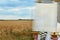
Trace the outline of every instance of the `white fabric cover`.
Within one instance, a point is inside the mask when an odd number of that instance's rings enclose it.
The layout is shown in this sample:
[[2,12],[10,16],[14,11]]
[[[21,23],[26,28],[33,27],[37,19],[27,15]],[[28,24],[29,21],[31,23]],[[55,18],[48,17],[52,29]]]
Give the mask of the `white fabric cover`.
[[55,32],[57,31],[57,8],[58,4],[56,3],[47,3],[49,4],[45,3],[37,3],[34,11],[35,15],[34,16],[33,29],[33,31],[42,31]]

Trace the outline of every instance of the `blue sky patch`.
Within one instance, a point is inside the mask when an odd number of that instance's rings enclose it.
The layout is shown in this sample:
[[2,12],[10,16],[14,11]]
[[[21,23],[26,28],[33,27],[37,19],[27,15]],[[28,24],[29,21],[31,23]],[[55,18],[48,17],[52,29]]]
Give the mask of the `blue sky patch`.
[[31,18],[32,16],[32,9],[33,9],[35,4],[34,0],[0,0],[0,19],[33,19]]

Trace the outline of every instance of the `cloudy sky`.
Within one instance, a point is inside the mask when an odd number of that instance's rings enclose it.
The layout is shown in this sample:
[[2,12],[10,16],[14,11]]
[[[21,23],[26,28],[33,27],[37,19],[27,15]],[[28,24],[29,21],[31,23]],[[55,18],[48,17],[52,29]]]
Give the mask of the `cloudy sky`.
[[32,9],[34,9],[35,2],[33,1],[35,0],[0,0],[0,19],[32,19]]

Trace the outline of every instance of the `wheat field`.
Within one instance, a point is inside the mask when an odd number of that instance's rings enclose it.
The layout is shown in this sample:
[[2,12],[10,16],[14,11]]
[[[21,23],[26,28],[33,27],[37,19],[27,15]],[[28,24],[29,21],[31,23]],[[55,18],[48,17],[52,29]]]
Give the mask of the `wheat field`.
[[0,20],[0,40],[32,40],[32,35],[31,33],[32,29],[31,31],[32,27],[32,20]]

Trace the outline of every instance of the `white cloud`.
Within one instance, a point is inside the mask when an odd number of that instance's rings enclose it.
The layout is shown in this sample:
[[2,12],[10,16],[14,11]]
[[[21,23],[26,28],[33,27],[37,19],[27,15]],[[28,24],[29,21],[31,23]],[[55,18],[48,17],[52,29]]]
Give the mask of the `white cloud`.
[[[3,12],[0,14],[0,19],[32,19],[31,15],[28,16],[28,15],[22,17],[22,16],[19,16],[17,14],[20,14],[20,15],[23,14],[24,15],[23,13],[25,12],[23,12],[23,9],[25,11],[26,10],[26,14],[32,14],[32,9],[34,9],[35,7],[25,7],[23,8],[23,7],[14,7],[14,8],[7,8],[7,9],[6,8],[0,8],[0,12]],[[12,13],[11,15],[4,15],[5,14],[7,13]],[[12,14],[16,14],[16,15],[12,15]],[[3,15],[1,15],[3,13]],[[28,10],[29,10],[29,11]],[[28,11],[28,12],[27,11]]]
[[32,10],[35,9],[35,6],[31,7],[12,7],[4,8],[0,7],[0,11],[5,11],[16,12],[20,11],[21,13],[21,10],[26,10],[24,9],[28,10]]
[[0,7],[0,11],[3,11],[5,9],[1,8]]
[[0,15],[0,19],[18,19],[18,17],[16,16],[10,15],[6,16],[8,15]]
[[19,7],[20,8],[16,7],[14,8],[9,9],[6,11],[8,11],[15,14],[21,14],[23,12],[21,10],[23,9]]
[[[22,7],[22,9],[35,9],[35,6],[29,7],[30,6],[26,7]],[[21,7],[16,7],[19,8]]]
[[21,19],[32,19],[29,17],[21,17],[10,15],[0,15],[0,19],[8,20],[12,19],[10,20]]
[[34,5],[33,7],[17,7],[9,9],[7,10],[9,11],[16,14],[22,14],[24,12],[21,10],[26,10],[30,12],[32,12],[33,9],[35,9]]

